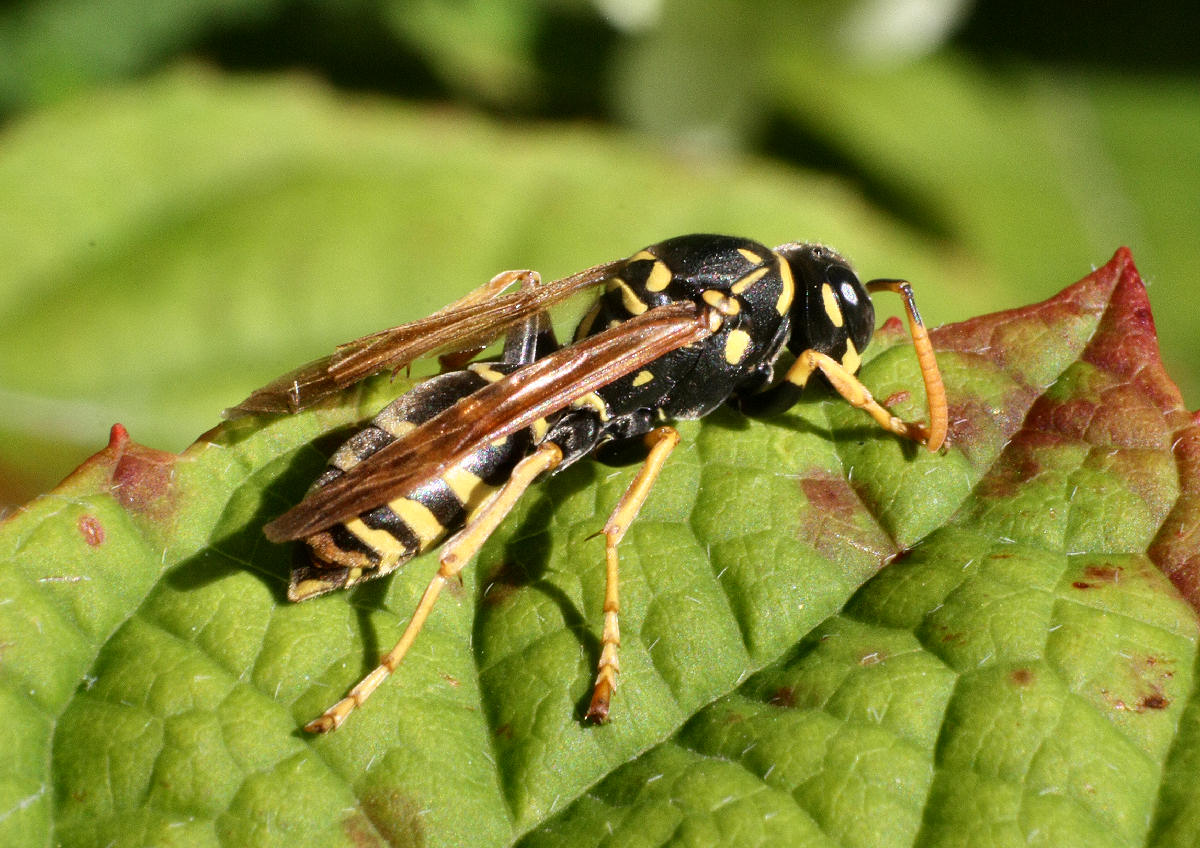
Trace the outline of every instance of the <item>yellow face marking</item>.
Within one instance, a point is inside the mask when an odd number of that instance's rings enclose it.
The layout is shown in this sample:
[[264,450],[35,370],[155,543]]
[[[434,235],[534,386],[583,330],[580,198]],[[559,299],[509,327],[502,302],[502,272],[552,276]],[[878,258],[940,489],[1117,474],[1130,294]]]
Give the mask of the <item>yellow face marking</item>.
[[740,329],[733,329],[726,340],[725,353],[726,361],[732,365],[740,363],[747,353],[751,340],[749,333]]
[[663,261],[655,261],[645,284],[645,288],[650,291],[655,292],[664,290],[669,284],[673,277],[672,273]]
[[447,470],[441,477],[465,509],[469,510],[493,491],[493,487],[489,486],[477,475],[467,470],[460,465],[456,465]]
[[637,375],[632,382],[633,387],[638,387],[650,383],[654,378],[653,373],[647,370],[642,370]]
[[530,425],[534,442],[539,444],[545,437],[549,428],[549,424],[545,418],[539,418]]
[[731,292],[736,295],[739,295],[759,281],[761,278],[767,274],[769,269],[764,266],[755,270],[743,277],[731,287]]
[[[410,528],[420,541],[422,551],[438,540],[445,531],[444,527],[427,507],[417,501],[407,498],[397,498],[386,505]],[[348,521],[347,527],[351,526]]]
[[787,314],[794,299],[795,287],[794,279],[790,265],[783,257],[777,256],[779,271],[782,284],[782,290],[776,305],[777,312],[782,316]]
[[486,363],[473,363],[467,367],[479,376],[491,382],[496,382],[501,380],[508,376],[496,370]]
[[832,288],[828,283],[823,283],[821,289],[823,304],[826,313],[834,327],[842,327],[844,323],[843,315]]
[[631,257],[628,261],[631,262],[645,260],[656,260],[657,257],[647,249],[643,249]]
[[710,290],[703,291],[702,298],[706,304],[712,307],[725,316],[737,315],[740,310],[740,304],[736,299],[729,297],[724,293],[718,290]]
[[577,399],[570,404],[572,408],[580,409],[589,407],[596,411],[602,421],[608,420],[609,416],[609,411],[606,405],[600,397],[593,391]]
[[638,296],[628,283],[620,278],[614,278],[607,283],[607,291],[620,291],[624,308],[632,315],[639,315],[645,312],[648,307]]
[[758,264],[762,262],[762,257],[750,250],[743,248],[739,248],[738,251],[741,256],[749,262],[753,264]]
[[361,519],[357,517],[348,521],[344,525],[347,530],[372,550],[381,555],[404,553],[404,547],[398,540],[387,531],[368,527]]
[[846,344],[847,348],[845,353],[841,359],[841,363],[844,368],[852,374],[857,373],[862,363],[861,357],[852,340],[847,337]]

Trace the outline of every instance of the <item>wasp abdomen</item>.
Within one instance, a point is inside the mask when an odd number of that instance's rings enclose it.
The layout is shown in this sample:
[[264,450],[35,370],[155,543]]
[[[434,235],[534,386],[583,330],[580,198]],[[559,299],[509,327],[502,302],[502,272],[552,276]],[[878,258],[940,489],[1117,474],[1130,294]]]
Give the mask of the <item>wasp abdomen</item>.
[[[530,443],[527,429],[505,437],[471,454],[439,475],[375,508],[305,538],[312,553],[311,564],[294,568],[288,594],[290,601],[302,600],[386,575],[420,553],[441,543],[446,536],[461,529],[492,492],[501,486]],[[512,370],[500,363],[444,374],[420,384],[380,412],[373,421],[345,442],[332,456],[328,467],[312,488],[319,489],[441,411]]]

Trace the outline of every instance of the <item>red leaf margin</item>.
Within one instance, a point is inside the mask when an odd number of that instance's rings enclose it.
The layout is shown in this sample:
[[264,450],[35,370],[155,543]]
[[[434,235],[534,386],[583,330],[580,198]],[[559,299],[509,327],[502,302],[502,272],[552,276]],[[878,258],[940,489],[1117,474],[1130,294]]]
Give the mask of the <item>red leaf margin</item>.
[[[1080,317],[1098,317],[1099,322],[1080,359],[1112,378],[1115,391],[1136,404],[1156,410],[1172,437],[1170,448],[1177,466],[1180,492],[1146,553],[1195,609],[1200,610],[1200,412],[1192,413],[1185,408],[1181,393],[1163,365],[1148,296],[1130,250],[1122,246],[1104,266],[1046,301],[941,327],[931,333],[936,350],[980,357],[1007,371],[1017,371],[1017,363],[1008,362],[1009,346],[995,343],[1008,325],[1033,320],[1049,328]],[[1134,422],[1121,420],[1125,404],[1108,411],[1101,405],[1056,405],[1031,386],[1001,414],[1003,430],[1012,438],[1051,434],[1124,448],[1147,447]],[[951,397],[951,446],[956,438],[968,442],[976,410],[957,408]]]

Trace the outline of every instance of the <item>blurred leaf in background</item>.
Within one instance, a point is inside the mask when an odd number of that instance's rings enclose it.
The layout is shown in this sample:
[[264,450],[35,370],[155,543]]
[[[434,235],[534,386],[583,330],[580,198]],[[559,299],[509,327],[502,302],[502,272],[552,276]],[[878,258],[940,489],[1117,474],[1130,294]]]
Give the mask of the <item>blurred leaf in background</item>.
[[[267,377],[357,334],[421,314],[506,266],[532,266],[556,276],[686,230],[725,230],[772,242],[798,238],[832,241],[871,275],[906,275],[916,280],[934,324],[1037,298],[1129,243],[1150,282],[1167,361],[1193,406],[1200,393],[1191,275],[1200,264],[1195,228],[1200,182],[1200,91],[1195,84],[1198,13],[1182,1],[1157,4],[1153,13],[1102,2],[1080,17],[1069,4],[980,5],[941,0],[850,2],[603,0],[351,2],[165,2],[33,0],[0,6],[0,372],[0,501],[15,504],[48,487],[102,443],[109,424],[120,419],[142,441],[176,451],[216,421],[216,411]],[[427,280],[428,298],[394,297],[399,281]]]
[[[1020,844],[1031,831],[1055,844],[1195,844],[1194,612],[1142,556],[1159,544],[1190,553],[1188,533],[1159,520],[1176,496],[1194,514],[1193,475],[1177,474],[1176,431],[1104,406],[1132,450],[1112,451],[1103,428],[1041,466],[1041,454],[999,464],[992,488],[922,477],[910,500],[892,496],[917,464],[869,462],[831,503],[943,510],[948,490],[982,499],[964,520],[989,522],[1000,544],[1048,527],[1093,535],[1084,558],[1067,543],[976,558],[968,538],[864,522],[865,532],[903,546],[924,540],[897,566],[858,589],[889,556],[837,523],[832,534],[863,567],[823,551],[832,490],[846,457],[900,449],[889,440],[856,441],[851,424],[859,413],[834,404],[839,437],[780,421],[740,429],[732,415],[696,424],[624,550],[630,563],[628,679],[636,681],[638,651],[672,657],[691,729],[673,733],[670,715],[605,727],[603,745],[544,694],[569,702],[591,674],[583,620],[599,609],[601,573],[580,558],[598,517],[622,487],[594,465],[559,479],[522,506],[477,569],[467,569],[465,597],[440,609],[401,685],[386,687],[357,727],[312,744],[297,729],[389,641],[426,577],[416,569],[324,603],[289,606],[277,595],[292,552],[261,536],[264,514],[296,499],[323,460],[304,445],[327,428],[323,412],[199,442],[182,462],[180,488],[199,510],[149,515],[154,487],[114,493],[108,466],[131,463],[152,482],[174,472],[175,459],[118,440],[62,489],[5,523],[5,744],[13,778],[0,819],[75,843],[299,844],[288,825],[304,820],[310,842],[402,838],[429,812],[381,777],[436,785],[446,798],[520,801],[493,819],[457,802],[438,803],[435,830],[448,845],[460,831],[492,827],[498,844],[533,826],[527,844],[588,844],[644,790],[624,833],[647,839],[682,799],[696,828],[713,809],[746,826],[865,845],[884,828],[898,845],[975,835]],[[836,244],[867,275],[913,279],[923,311],[934,325],[1039,300],[1128,244],[1147,279],[1170,372],[1191,409],[1200,399],[1194,276],[1200,266],[1200,13],[1185,2],[972,4],[953,0],[9,0],[0,4],[0,512],[48,488],[101,446],[116,420],[141,444],[177,452],[217,423],[220,408],[336,343],[428,313],[502,269],[530,266],[553,278],[691,231],[732,232],[774,244],[795,238]],[[987,368],[970,372],[942,357],[954,385],[969,388],[975,416],[1007,408]],[[1089,361],[1043,396],[1053,413],[1104,388]],[[507,575],[509,540],[523,546],[520,569],[542,564],[562,591],[546,593],[536,574]],[[488,744],[519,765],[501,792],[469,773],[492,778]],[[1022,350],[1038,363],[1072,334],[1025,335]],[[780,474],[781,457],[826,461],[828,475]],[[922,458],[943,470],[996,457],[960,451]],[[398,726],[418,742],[386,748],[370,730]],[[720,614],[695,617],[690,589],[702,585]],[[683,621],[716,626],[722,639],[695,640]],[[431,732],[434,715],[466,726],[460,735]],[[489,714],[474,687],[481,680],[502,707]],[[529,663],[528,644],[554,653],[553,661]],[[1106,334],[1106,351],[1124,352],[1121,332]],[[739,500],[745,489],[776,493],[752,504]],[[981,502],[1001,495],[1015,503],[995,512]],[[1006,452],[1011,430],[985,433]]]

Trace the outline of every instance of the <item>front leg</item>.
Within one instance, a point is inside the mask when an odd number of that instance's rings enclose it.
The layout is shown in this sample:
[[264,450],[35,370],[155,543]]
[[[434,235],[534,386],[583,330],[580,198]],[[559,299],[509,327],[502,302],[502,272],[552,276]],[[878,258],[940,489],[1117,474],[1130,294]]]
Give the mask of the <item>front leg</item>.
[[865,385],[853,374],[829,355],[811,349],[802,352],[789,369],[782,383],[765,394],[780,392],[782,397],[788,397],[793,390],[797,397],[814,371],[819,370],[839,394],[852,405],[866,412],[885,430],[923,444],[929,444],[929,429],[922,423],[907,422],[893,415],[875,400]]

